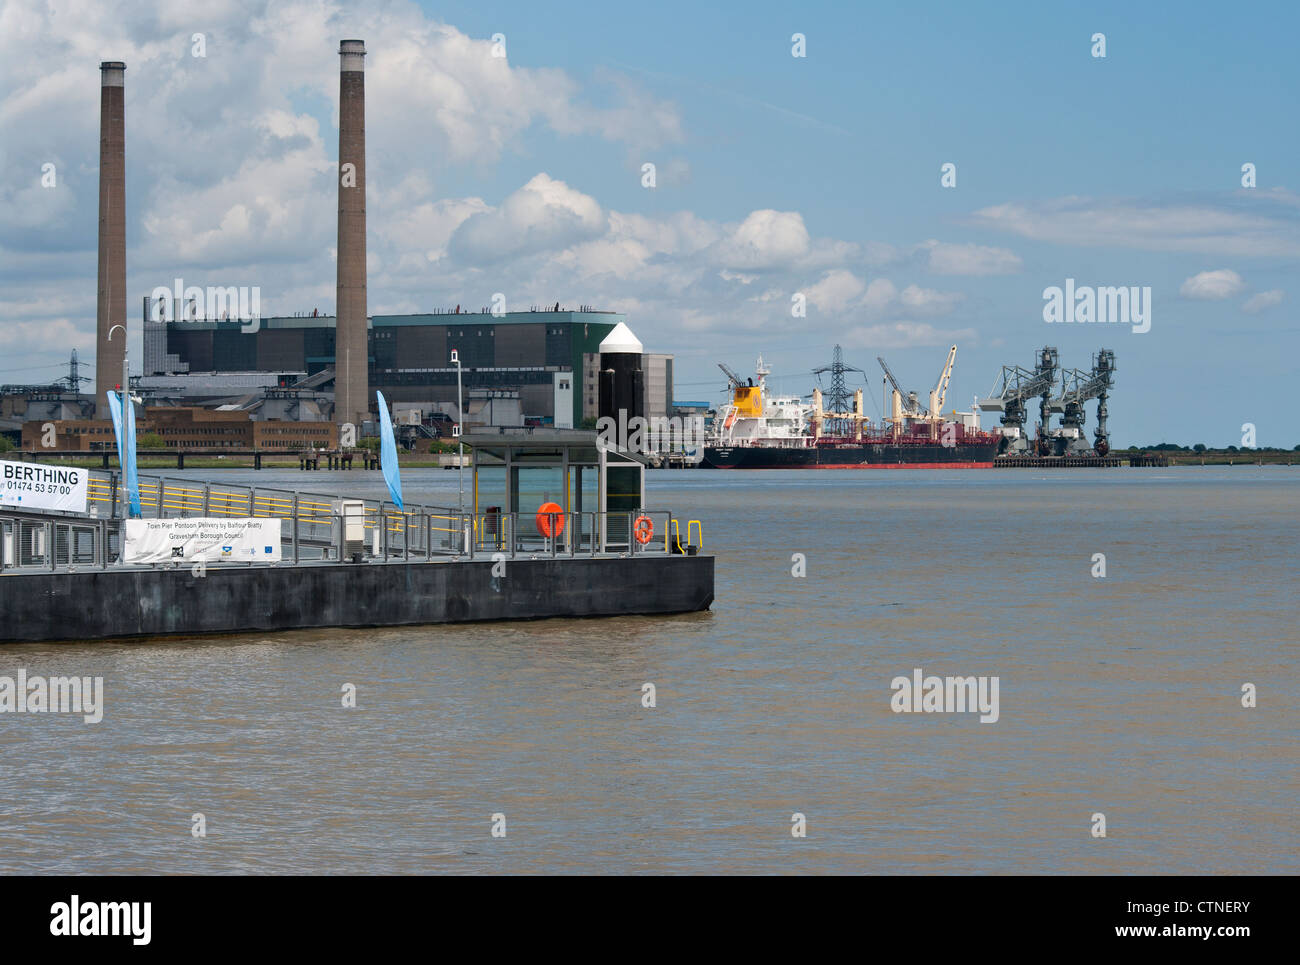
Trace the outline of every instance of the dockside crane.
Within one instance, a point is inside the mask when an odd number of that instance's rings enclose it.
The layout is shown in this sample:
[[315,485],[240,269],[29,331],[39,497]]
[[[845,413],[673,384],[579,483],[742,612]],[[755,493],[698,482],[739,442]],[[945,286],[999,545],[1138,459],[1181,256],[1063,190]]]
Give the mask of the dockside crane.
[[1040,400],[1040,422],[1037,448],[1040,455],[1046,454],[1051,395],[1056,383],[1056,376],[1059,366],[1059,354],[1056,348],[1051,346],[1040,349],[1036,368],[1032,370],[1013,365],[1004,365],[988,397],[978,402],[982,411],[1000,412],[1003,438],[999,453],[1023,453],[1030,448],[1024,429],[1028,401],[1037,396]]
[[954,365],[957,349],[957,345],[952,345],[950,349],[936,385],[930,392],[929,418],[933,436],[941,419],[942,407],[946,399],[946,394]]
[[1098,456],[1105,456],[1109,450],[1106,400],[1113,385],[1115,359],[1113,350],[1102,349],[1093,355],[1092,370],[1068,369],[1062,370],[1061,395],[1051,401],[1051,411],[1063,414],[1061,428],[1057,435],[1056,455],[1083,454],[1088,448],[1084,427],[1086,419],[1084,404],[1093,399],[1098,399],[1098,420],[1093,447]]
[[937,434],[939,424],[942,420],[941,413],[954,365],[957,346],[953,344],[949,351],[935,386],[929,393],[929,408],[923,408],[915,391],[904,392],[883,357],[876,357],[892,389],[890,409],[891,413],[890,419],[894,427],[894,434],[898,435],[905,420],[928,422],[932,438]]
[[877,356],[877,360],[883,371],[888,382],[892,389],[889,420],[892,425],[895,437],[901,433],[903,425],[905,419],[916,419],[921,417],[921,413],[917,393],[913,391],[904,392],[883,357]]
[[727,375],[729,382],[729,389],[733,389],[739,386],[746,385],[745,381],[728,366],[724,363],[718,362],[718,367]]

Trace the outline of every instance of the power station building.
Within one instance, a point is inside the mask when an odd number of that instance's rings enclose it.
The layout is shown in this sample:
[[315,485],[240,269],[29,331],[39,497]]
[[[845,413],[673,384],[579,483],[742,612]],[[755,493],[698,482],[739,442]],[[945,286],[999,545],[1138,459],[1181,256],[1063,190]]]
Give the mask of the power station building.
[[[466,422],[481,425],[545,424],[561,428],[578,426],[597,415],[597,383],[600,343],[625,317],[613,312],[544,310],[500,314],[455,312],[372,316],[367,324],[369,392],[382,391],[395,411],[406,416],[418,409],[417,421],[426,421],[436,413],[455,414],[458,369],[450,361],[452,349],[458,350]],[[330,391],[335,381],[336,318],[316,315],[263,318],[255,321],[161,321],[146,299],[144,376],[140,387],[161,404],[171,392],[188,403],[198,396],[215,398],[256,391],[249,383],[260,376],[266,391]],[[645,413],[671,416],[672,355],[647,355],[645,359]],[[344,422],[335,407],[335,413],[318,416]],[[185,391],[190,385],[205,387],[198,393]]]

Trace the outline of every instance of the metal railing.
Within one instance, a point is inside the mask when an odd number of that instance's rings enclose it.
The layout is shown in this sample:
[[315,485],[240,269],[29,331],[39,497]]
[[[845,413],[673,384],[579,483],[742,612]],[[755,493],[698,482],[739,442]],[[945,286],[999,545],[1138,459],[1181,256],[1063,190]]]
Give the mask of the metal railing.
[[[139,497],[142,518],[213,517],[284,517],[292,513],[329,515],[338,500],[355,498],[323,493],[222,483],[208,483],[170,477],[141,475],[139,479]],[[118,473],[89,469],[88,502],[92,515],[120,518],[126,515],[127,499],[125,485]],[[397,509],[390,501],[376,499],[359,499],[364,503],[369,524],[386,509]],[[417,514],[445,510],[441,507],[407,504],[407,511]]]
[[[622,555],[666,554],[674,552],[671,536],[679,527],[670,511],[638,510],[602,513],[578,512],[548,514],[539,519],[553,535],[549,536],[535,522],[540,516],[535,513],[484,513],[473,516],[473,553],[478,554],[504,553],[508,556],[522,554],[560,556],[582,556],[602,553]],[[649,520],[650,526],[643,528],[644,541],[636,537],[637,521],[642,518]]]
[[98,568],[111,556],[107,549],[112,522],[108,520],[73,520],[14,514],[0,518],[0,572],[12,570],[54,570],[62,568]]
[[[390,504],[366,508],[365,514],[346,515],[308,494],[292,493],[290,500],[261,490],[250,493],[245,501],[226,503],[226,487],[201,486],[203,505],[185,503],[188,494],[166,485],[152,492],[149,504],[180,516],[258,516],[281,519],[281,564],[420,561],[451,559],[542,557],[558,558],[663,555],[687,552],[680,539],[680,521],[667,511],[577,512],[550,514],[539,521],[535,513],[458,513],[454,511],[398,510]],[[5,510],[0,515],[0,573],[69,569],[98,569],[121,565],[124,522],[119,516],[79,517]],[[207,561],[205,567],[273,566],[277,563]],[[151,568],[189,566],[190,561],[143,564]],[[688,541],[699,520],[687,522]]]

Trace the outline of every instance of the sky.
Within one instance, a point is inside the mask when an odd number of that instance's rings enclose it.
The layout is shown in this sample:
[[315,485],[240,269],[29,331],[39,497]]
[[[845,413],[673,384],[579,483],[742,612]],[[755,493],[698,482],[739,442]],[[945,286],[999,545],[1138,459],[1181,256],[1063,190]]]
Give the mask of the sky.
[[[726,386],[718,361],[747,375],[762,354],[775,390],[806,395],[839,343],[877,417],[882,396],[877,354],[924,399],[952,343],[959,346],[946,409],[989,393],[1003,364],[1032,365],[1039,346],[1058,346],[1063,366],[1087,369],[1097,348],[1115,350],[1117,375],[1109,406],[1112,444],[1240,445],[1248,423],[1259,446],[1300,445],[1295,406],[1300,288],[1300,139],[1297,123],[1299,4],[1160,3],[478,3],[0,0],[0,383],[39,382],[63,376],[71,349],[94,368],[99,61],[125,60],[130,353],[140,359],[140,300],[157,285],[259,286],[263,315],[334,310],[339,39],[366,40],[368,299],[372,315],[487,306],[499,291],[509,311],[558,302],[623,312],[648,351],[674,353],[677,400],[719,400]],[[1044,321],[1045,291],[1070,279],[1077,288],[1149,287],[1149,324]]]

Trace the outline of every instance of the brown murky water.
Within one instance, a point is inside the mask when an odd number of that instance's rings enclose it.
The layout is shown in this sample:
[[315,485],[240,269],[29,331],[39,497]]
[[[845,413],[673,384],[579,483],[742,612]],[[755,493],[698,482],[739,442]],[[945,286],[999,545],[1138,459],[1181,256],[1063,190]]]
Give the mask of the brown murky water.
[[[89,726],[77,716],[0,714],[0,872],[132,873],[616,872],[1117,873],[1294,873],[1300,870],[1297,728],[1300,689],[1295,587],[1300,584],[1300,469],[1236,467],[1230,469],[938,472],[655,473],[648,480],[653,505],[703,519],[706,549],[718,556],[717,602],[710,613],[679,617],[338,631],[87,645],[0,646],[0,673],[103,675],[105,719]],[[928,674],[999,676],[1000,720],[981,724],[973,714],[892,714],[890,680],[918,666]],[[407,498],[455,503],[455,473],[406,473]],[[377,473],[311,477],[312,487],[379,492]],[[228,473],[264,485],[298,485],[299,473]],[[641,707],[642,683],[657,685],[657,708]],[[1244,682],[1258,686],[1258,707],[1240,706]],[[357,685],[358,708],[341,708],[343,684]],[[792,813],[807,816],[807,838],[790,836]],[[1107,838],[1089,834],[1094,812],[1106,814]],[[1106,554],[1107,578],[1091,577],[1093,553]],[[192,814],[205,815],[207,838],[190,836]],[[507,837],[491,837],[492,814],[505,814]],[[792,553],[805,554],[807,577],[792,577]]]

